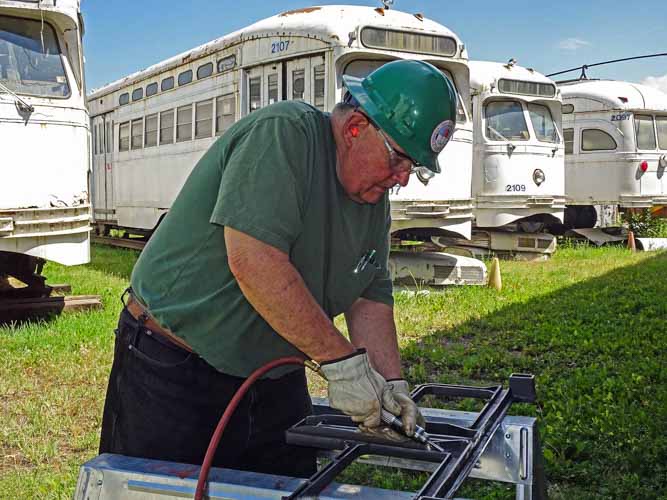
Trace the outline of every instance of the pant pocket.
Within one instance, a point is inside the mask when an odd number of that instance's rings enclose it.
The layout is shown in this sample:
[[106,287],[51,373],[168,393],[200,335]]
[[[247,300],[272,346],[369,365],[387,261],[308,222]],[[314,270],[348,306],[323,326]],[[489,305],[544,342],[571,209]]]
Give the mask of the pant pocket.
[[149,333],[145,330],[140,329],[137,333],[134,340],[128,347],[131,353],[137,358],[154,367],[164,369],[175,368],[179,368],[187,364],[190,360],[194,358],[195,354],[174,346],[165,345],[164,341],[160,341],[155,338],[155,333]]

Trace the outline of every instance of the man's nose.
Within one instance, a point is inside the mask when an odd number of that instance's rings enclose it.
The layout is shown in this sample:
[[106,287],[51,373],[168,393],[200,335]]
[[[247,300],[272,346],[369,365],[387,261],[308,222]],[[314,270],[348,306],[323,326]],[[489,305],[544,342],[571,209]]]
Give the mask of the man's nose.
[[402,187],[404,187],[408,185],[410,178],[410,171],[404,171],[399,173],[395,173],[393,177],[397,184],[398,184]]

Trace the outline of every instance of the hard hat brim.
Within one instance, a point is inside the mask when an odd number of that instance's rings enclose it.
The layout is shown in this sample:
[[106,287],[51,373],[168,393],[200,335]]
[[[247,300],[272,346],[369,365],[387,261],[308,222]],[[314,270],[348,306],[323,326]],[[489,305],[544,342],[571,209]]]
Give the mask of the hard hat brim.
[[[391,137],[395,135],[393,132],[393,127],[389,121],[385,120],[382,112],[369,97],[362,83],[364,79],[348,75],[343,75],[342,77],[345,86],[350,93],[357,101],[364,112],[386,133]],[[427,162],[423,161],[422,164],[434,173],[440,173],[441,169],[436,154]]]

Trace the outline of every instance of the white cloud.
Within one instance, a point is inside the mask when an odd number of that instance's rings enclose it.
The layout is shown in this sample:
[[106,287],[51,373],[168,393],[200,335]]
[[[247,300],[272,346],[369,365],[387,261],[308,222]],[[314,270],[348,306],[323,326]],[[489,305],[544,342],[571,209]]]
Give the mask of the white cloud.
[[559,49],[575,51],[582,47],[592,45],[588,41],[577,38],[569,38],[562,40],[558,44]]
[[667,74],[662,76],[649,76],[644,79],[641,84],[660,90],[665,93],[667,93]]

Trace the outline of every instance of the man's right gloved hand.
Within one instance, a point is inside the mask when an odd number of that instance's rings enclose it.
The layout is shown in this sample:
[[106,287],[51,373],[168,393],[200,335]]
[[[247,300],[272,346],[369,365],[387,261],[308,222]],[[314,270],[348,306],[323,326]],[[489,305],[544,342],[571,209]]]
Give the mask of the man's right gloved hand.
[[328,395],[330,406],[352,417],[353,421],[362,425],[367,428],[373,428],[379,426],[381,422],[380,414],[382,407],[395,415],[400,415],[401,407],[395,400],[392,394],[391,388],[384,378],[375,370],[371,366],[365,349],[360,349],[355,353],[346,357],[321,363],[320,368],[321,373],[328,381]]

